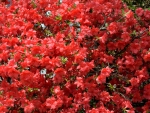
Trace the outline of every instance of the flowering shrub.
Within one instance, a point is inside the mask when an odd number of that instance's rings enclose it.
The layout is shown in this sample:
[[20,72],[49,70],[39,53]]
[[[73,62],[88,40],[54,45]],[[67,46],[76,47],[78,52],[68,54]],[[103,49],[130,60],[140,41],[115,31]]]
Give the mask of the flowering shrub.
[[134,13],[120,0],[38,0],[13,0],[11,5],[9,8],[3,1],[0,5],[0,87],[0,112],[3,113],[59,113],[137,113],[141,112],[146,113],[150,113],[150,48],[150,20],[150,11],[140,8],[136,9],[136,13]]

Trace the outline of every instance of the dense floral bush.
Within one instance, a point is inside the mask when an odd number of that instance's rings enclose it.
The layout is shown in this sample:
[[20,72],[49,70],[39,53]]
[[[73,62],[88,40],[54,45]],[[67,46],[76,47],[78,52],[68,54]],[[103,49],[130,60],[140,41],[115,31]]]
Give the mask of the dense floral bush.
[[150,113],[150,53],[150,26],[150,11],[141,8],[137,8],[135,14],[120,0],[13,0],[11,6],[9,6],[3,2],[0,5],[0,113],[72,113]]

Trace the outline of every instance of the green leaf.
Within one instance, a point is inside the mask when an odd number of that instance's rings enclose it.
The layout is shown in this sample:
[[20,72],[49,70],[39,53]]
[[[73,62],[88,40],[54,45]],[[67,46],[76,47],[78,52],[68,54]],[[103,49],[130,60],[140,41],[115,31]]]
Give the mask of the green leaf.
[[123,17],[125,14],[125,10],[123,9],[121,9]]
[[123,108],[122,111],[122,113],[127,113],[126,108]]
[[112,85],[113,84],[108,83],[107,87],[112,91],[115,91],[116,87],[116,84]]
[[0,94],[1,95],[3,95],[3,91],[1,89]]
[[67,57],[61,57],[61,60],[62,64],[67,64],[65,63],[69,60],[68,59]]
[[31,3],[34,9],[35,8],[38,6],[36,5],[34,0],[32,0]]
[[37,91],[40,89],[36,88],[28,88],[29,93],[30,92]]
[[149,8],[145,8],[148,10],[150,10],[150,6]]
[[96,108],[96,106],[98,102],[99,101],[95,99],[97,98],[93,97],[90,101],[89,103],[91,108]]
[[137,33],[135,29],[131,34],[131,36],[136,36]]
[[53,35],[50,30],[45,30],[45,35],[48,36],[53,36]]
[[17,8],[13,13],[13,14],[17,14],[19,10],[19,8]]
[[33,88],[28,88],[29,93],[30,92],[33,92]]
[[50,78],[54,78],[55,74],[52,72],[50,73],[45,75],[46,80],[47,79]]
[[72,7],[74,9],[78,6],[74,3]]
[[56,20],[61,21],[62,19],[61,15],[57,15],[55,18]]

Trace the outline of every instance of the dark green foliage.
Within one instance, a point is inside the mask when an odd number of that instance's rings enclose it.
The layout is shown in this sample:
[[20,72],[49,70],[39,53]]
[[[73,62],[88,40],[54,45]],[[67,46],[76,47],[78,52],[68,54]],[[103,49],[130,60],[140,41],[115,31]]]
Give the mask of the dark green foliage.
[[79,110],[78,109],[77,113],[85,113],[85,110],[83,108]]
[[98,103],[98,99],[97,101],[95,97],[94,97],[90,100],[90,104],[89,102],[91,108],[95,108],[97,103]]
[[125,2],[131,10],[135,11],[136,8],[140,7],[146,9],[150,9],[150,0],[123,0],[124,4]]

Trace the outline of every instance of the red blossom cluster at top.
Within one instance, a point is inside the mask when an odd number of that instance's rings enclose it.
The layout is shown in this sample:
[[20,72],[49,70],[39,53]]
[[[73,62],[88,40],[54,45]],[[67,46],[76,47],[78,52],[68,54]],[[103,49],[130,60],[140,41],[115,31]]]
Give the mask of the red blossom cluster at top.
[[138,7],[134,13],[120,0],[12,0],[9,8],[5,2],[1,2],[0,7],[0,113],[146,113],[150,112],[150,30],[150,11]]

